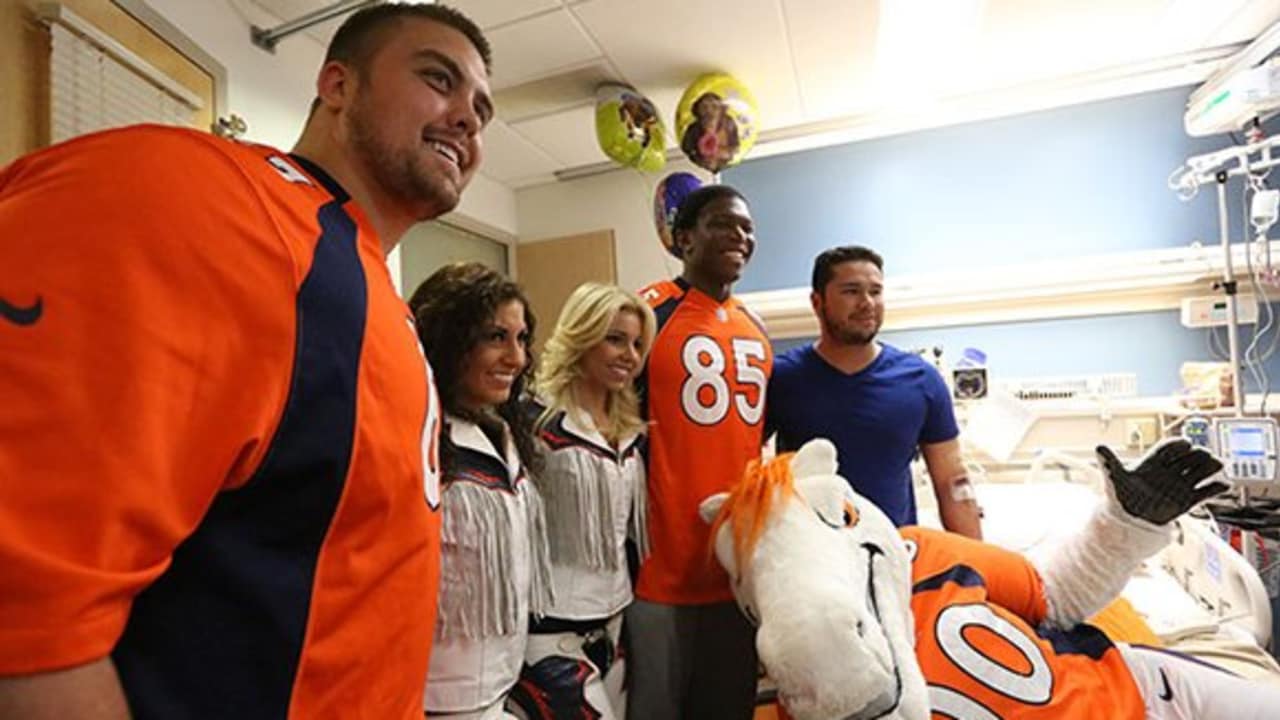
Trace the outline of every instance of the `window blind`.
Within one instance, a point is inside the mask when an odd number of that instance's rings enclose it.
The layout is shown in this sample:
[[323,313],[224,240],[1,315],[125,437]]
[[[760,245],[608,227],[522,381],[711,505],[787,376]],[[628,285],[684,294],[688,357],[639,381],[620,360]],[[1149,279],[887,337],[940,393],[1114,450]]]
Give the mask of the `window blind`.
[[52,51],[50,66],[50,140],[57,142],[90,132],[137,123],[158,123],[194,127],[195,113],[203,107],[197,96],[65,8],[61,8],[56,19],[49,23]]

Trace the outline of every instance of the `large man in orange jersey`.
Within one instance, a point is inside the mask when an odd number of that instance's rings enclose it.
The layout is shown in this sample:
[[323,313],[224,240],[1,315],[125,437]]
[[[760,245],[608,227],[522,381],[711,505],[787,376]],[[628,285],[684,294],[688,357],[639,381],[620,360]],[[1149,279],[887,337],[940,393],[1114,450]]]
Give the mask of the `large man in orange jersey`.
[[760,455],[766,386],[772,365],[772,352],[761,322],[730,294],[755,246],[753,223],[744,196],[729,186],[715,185],[696,190],[683,201],[674,222],[674,243],[684,262],[680,278],[657,283],[641,291],[654,308],[660,324],[645,371],[645,405],[650,423],[648,470],[651,553],[640,569],[635,602],[626,615],[631,643],[628,715],[635,718],[750,718],[752,713],[757,671],[752,630],[733,603],[726,576],[708,554],[708,530],[697,521],[698,503],[708,494],[725,490],[740,477],[747,463]]
[[489,47],[473,22],[439,6],[378,5],[352,15],[334,37],[316,83],[317,99],[293,154],[182,129],[150,126],[93,134],[25,157],[0,172],[0,677],[0,718],[420,718],[438,585],[438,491],[434,462],[438,407],[408,310],[396,293],[384,259],[410,225],[451,211],[480,162],[480,131],[493,113],[487,83]]
[[1227,487],[1212,479],[1222,465],[1207,452],[1179,439],[1163,443],[1130,468],[1101,446],[1098,453],[1109,480],[1108,495],[1078,532],[1035,565],[1018,554],[957,535],[918,528],[903,528],[900,537],[877,506],[840,483],[833,444],[820,438],[762,468],[756,465],[732,494],[710,497],[701,508],[703,518],[716,524],[716,554],[731,572],[736,597],[759,624],[758,641],[762,663],[776,682],[782,704],[796,720],[861,719],[1041,720],[1106,718],[1115,720],[1262,720],[1276,716],[1280,692],[1274,685],[1249,682],[1169,651],[1113,643],[1084,621],[1112,600],[1141,561],[1168,542],[1170,522],[1195,504]]

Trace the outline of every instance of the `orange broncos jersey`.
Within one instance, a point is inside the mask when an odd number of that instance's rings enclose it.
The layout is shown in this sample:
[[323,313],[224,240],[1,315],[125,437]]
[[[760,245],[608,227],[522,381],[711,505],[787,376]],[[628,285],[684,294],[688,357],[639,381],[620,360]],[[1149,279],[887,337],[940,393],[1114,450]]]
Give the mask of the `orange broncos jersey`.
[[1085,624],[1070,631],[1038,629],[1047,612],[1043,584],[1036,570],[1022,555],[964,537],[929,529],[910,527],[901,530],[913,558],[911,602],[916,631],[916,654],[929,687],[934,719],[985,718],[1009,720],[1043,718],[1142,720],[1145,707],[1131,674],[1116,648],[1101,632]]
[[669,604],[703,604],[732,600],[727,575],[710,553],[710,529],[699,518],[697,507],[706,496],[729,489],[740,480],[748,461],[760,457],[766,387],[772,367],[772,350],[760,321],[732,296],[722,303],[678,280],[659,282],[640,291],[658,315],[659,329],[648,359],[645,374],[645,404],[650,424],[648,470],[651,553],[641,567],[635,595],[644,600]]
[[397,297],[377,238],[362,212],[333,180],[302,158],[189,130],[146,126],[93,134],[28,155],[0,171],[0,675],[50,672],[111,656],[132,711],[137,718],[419,718],[434,624],[439,568],[438,488],[432,458],[440,417],[407,306]]

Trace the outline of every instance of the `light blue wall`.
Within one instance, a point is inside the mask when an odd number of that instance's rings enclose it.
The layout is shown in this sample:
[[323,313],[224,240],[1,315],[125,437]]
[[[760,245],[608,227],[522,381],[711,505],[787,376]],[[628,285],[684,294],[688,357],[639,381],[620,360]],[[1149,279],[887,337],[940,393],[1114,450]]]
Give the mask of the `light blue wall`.
[[[885,256],[887,274],[983,268],[1074,256],[1186,245],[1195,240],[1217,244],[1217,212],[1212,187],[1187,204],[1166,187],[1167,178],[1188,156],[1222,148],[1230,141],[1227,137],[1187,138],[1180,122],[1189,87],[1141,95],[744,162],[723,172],[723,181],[740,189],[748,198],[757,227],[758,249],[736,290],[740,292],[808,285],[814,255],[827,247],[850,243],[869,245]],[[1178,389],[1178,367],[1183,360],[1210,360],[1207,332],[1183,329],[1174,311],[886,333],[885,340],[901,347],[943,345],[952,358],[968,345],[986,350],[993,370],[1008,377],[1110,372],[1137,372],[1142,394],[1168,393]],[[1236,236],[1241,222],[1239,183],[1232,182],[1230,198]],[[1280,357],[1269,363],[1275,382],[1280,385]],[[1267,130],[1280,132],[1280,122],[1272,122]]]
[[806,284],[814,254],[830,246],[854,242],[880,250],[891,274],[983,267],[1125,250],[1181,246],[1195,239],[1217,242],[1216,208],[1212,193],[1206,192],[1187,204],[1166,187],[1167,176],[1190,155],[1221,148],[1228,141],[1224,138],[1191,139],[1181,129],[1182,108],[1190,89],[1183,88],[743,162],[723,172],[723,181],[745,192],[757,225],[758,249],[739,286],[739,291],[764,290]]
[[[1180,386],[1179,366],[1186,360],[1226,360],[1226,329],[1218,329],[1218,353],[1210,350],[1208,330],[1189,330],[1181,326],[1177,312],[1146,312],[1090,318],[1077,318],[884,332],[879,339],[903,349],[944,347],[944,362],[952,364],[966,347],[976,347],[987,354],[987,364],[993,377],[1017,378],[1115,372],[1137,373],[1139,395],[1169,394]],[[1273,392],[1280,393],[1280,352],[1266,361]],[[1245,325],[1240,331],[1241,353],[1252,337],[1253,325]],[[775,351],[810,342],[804,339],[775,342]],[[1246,390],[1261,391],[1251,379],[1246,377]],[[1269,344],[1276,334],[1268,332],[1263,339]]]

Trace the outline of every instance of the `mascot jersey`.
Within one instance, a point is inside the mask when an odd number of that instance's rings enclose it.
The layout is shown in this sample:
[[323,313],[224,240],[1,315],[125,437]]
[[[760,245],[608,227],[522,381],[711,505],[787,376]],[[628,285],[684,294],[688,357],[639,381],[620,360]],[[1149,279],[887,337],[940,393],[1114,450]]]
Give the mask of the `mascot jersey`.
[[913,559],[911,607],[916,624],[916,653],[927,683],[934,718],[1079,718],[1106,717],[1112,720],[1141,720],[1144,716],[1144,702],[1120,651],[1098,630],[1084,623],[1069,631],[1039,628],[1047,613],[1043,584],[1035,568],[1021,555],[966,538],[930,529],[913,527],[900,530]]
[[645,406],[650,424],[648,476],[651,555],[641,566],[636,593],[643,600],[668,604],[704,604],[733,600],[726,574],[709,552],[710,530],[697,513],[702,498],[731,488],[741,477],[747,463],[760,455],[766,387],[772,368],[772,350],[760,321],[732,296],[722,303],[679,280],[658,282],[640,292],[654,309],[660,325],[645,369]]
[[38,673],[79,665],[111,654],[134,717],[421,718],[421,679],[427,669],[439,568],[438,487],[430,458],[439,421],[410,313],[394,288],[380,244],[363,212],[331,178],[304,159],[182,128],[143,126],[88,135],[27,156],[0,172],[0,291],[6,304],[40,308],[18,322],[0,318],[0,644],[0,674]]

